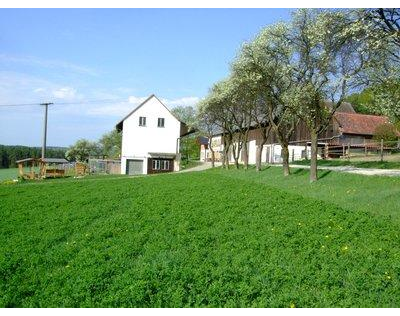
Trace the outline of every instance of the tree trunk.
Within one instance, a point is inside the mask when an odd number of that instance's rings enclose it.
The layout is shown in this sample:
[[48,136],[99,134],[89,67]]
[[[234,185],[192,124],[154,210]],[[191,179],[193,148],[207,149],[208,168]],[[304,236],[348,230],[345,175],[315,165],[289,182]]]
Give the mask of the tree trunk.
[[256,172],[261,171],[261,167],[262,155],[263,144],[259,144],[256,149]]
[[227,151],[224,155],[225,167],[225,169],[229,169],[229,155]]
[[240,153],[238,146],[235,146],[234,144],[233,149],[233,156],[236,170],[237,169],[239,169],[239,151]]
[[244,142],[243,146],[242,144],[244,159],[243,158],[244,162],[244,169],[247,170],[248,168],[248,162],[249,158],[248,155],[248,151],[247,142]]
[[235,168],[238,169],[239,169],[239,160],[235,155],[234,159],[235,163]]
[[267,140],[271,129],[270,127],[266,129],[261,129],[262,133],[262,138],[261,143],[257,146],[256,151],[256,171],[261,171],[262,157],[263,147],[267,142]]
[[317,133],[315,129],[311,128],[310,130],[311,138],[311,148],[310,167],[310,182],[314,182],[317,181],[318,177],[317,170],[317,157],[318,141],[318,137]]
[[283,143],[282,146],[282,150],[283,168],[283,172],[285,177],[290,175],[289,160],[289,152],[288,145],[287,143]]
[[211,147],[210,145],[211,157],[211,164],[213,169],[215,166],[215,155],[214,151]]
[[224,148],[224,155],[223,159],[224,161],[224,165],[225,169],[229,169],[229,145],[226,145]]

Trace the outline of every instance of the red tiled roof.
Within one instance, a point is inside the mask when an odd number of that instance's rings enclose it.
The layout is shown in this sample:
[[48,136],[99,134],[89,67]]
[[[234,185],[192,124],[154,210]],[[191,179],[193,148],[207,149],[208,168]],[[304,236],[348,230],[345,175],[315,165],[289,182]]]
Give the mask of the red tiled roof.
[[342,133],[354,134],[365,135],[373,135],[377,126],[381,124],[389,122],[388,117],[384,116],[371,115],[352,113],[337,112],[333,115],[338,122],[341,129]]

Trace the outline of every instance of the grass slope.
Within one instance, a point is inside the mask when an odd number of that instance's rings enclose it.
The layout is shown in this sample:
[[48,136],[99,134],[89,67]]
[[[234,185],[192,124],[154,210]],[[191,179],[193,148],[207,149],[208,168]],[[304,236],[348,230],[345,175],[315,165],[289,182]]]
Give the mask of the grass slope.
[[228,172],[220,170],[212,170],[208,172],[215,172],[221,176],[232,178],[244,184],[243,181],[254,183],[250,185],[262,184],[282,189],[290,193],[299,194],[303,196],[334,204],[350,210],[366,211],[373,215],[381,215],[390,216],[392,220],[400,224],[400,177],[367,176],[336,172],[321,169],[318,173],[320,180],[315,183],[309,183],[309,170],[305,169],[292,169],[292,174],[286,178],[282,176],[282,168],[271,166],[266,168],[258,174],[252,166],[249,170],[229,170]]
[[[388,169],[400,169],[400,161],[383,161],[381,162],[377,156],[375,161],[359,161],[340,159],[318,160],[318,166],[350,166],[358,168],[365,168]],[[310,160],[300,160],[298,161],[294,161],[293,164],[298,165],[303,165],[310,166]],[[400,160],[400,156],[396,155],[399,159]]]
[[380,216],[371,217],[367,212],[341,208],[336,205],[281,190],[265,183],[253,173],[213,170],[205,172],[133,178],[56,181],[0,187],[0,306],[91,306],[153,306],[279,306],[286,307],[325,306],[400,306],[400,246],[398,242],[399,226],[388,217]]

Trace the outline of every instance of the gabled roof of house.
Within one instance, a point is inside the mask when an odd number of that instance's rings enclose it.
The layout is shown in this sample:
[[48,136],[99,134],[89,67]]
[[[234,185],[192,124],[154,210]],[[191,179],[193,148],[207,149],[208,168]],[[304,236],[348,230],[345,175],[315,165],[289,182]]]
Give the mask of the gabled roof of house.
[[[336,112],[354,113],[356,113],[356,112],[353,107],[351,103],[346,102],[342,102],[340,106],[336,109]],[[326,101],[325,103],[328,108],[331,109],[332,109],[333,103],[330,101]]]
[[197,142],[201,145],[208,145],[209,140],[208,139],[208,138],[203,136],[199,136],[197,139]]
[[116,129],[119,131],[121,131],[123,126],[123,121],[125,120],[140,108],[145,104],[152,98],[154,97],[155,98],[170,112],[173,117],[183,124],[185,125],[187,124],[183,122],[172,113],[168,108],[155,94],[151,94],[148,98],[141,103],[129,113],[121,120],[116,124]]
[[389,122],[388,117],[384,116],[371,115],[355,113],[339,112],[334,113],[334,117],[337,121],[341,129],[342,133],[352,134],[367,135],[374,135],[376,127],[380,125]]

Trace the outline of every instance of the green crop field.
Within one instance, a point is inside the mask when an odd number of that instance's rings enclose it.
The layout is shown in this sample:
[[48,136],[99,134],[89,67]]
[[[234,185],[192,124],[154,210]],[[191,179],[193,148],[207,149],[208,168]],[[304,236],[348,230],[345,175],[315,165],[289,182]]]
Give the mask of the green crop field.
[[308,184],[307,171],[297,170],[287,179],[283,179],[280,168],[269,168],[258,174],[253,170],[209,170],[204,172],[161,175],[135,178],[111,177],[42,181],[0,186],[0,307],[109,307],[180,307],[184,306],[279,307],[400,307],[400,280],[399,207],[400,179],[371,177],[330,172],[323,173],[319,183]]

